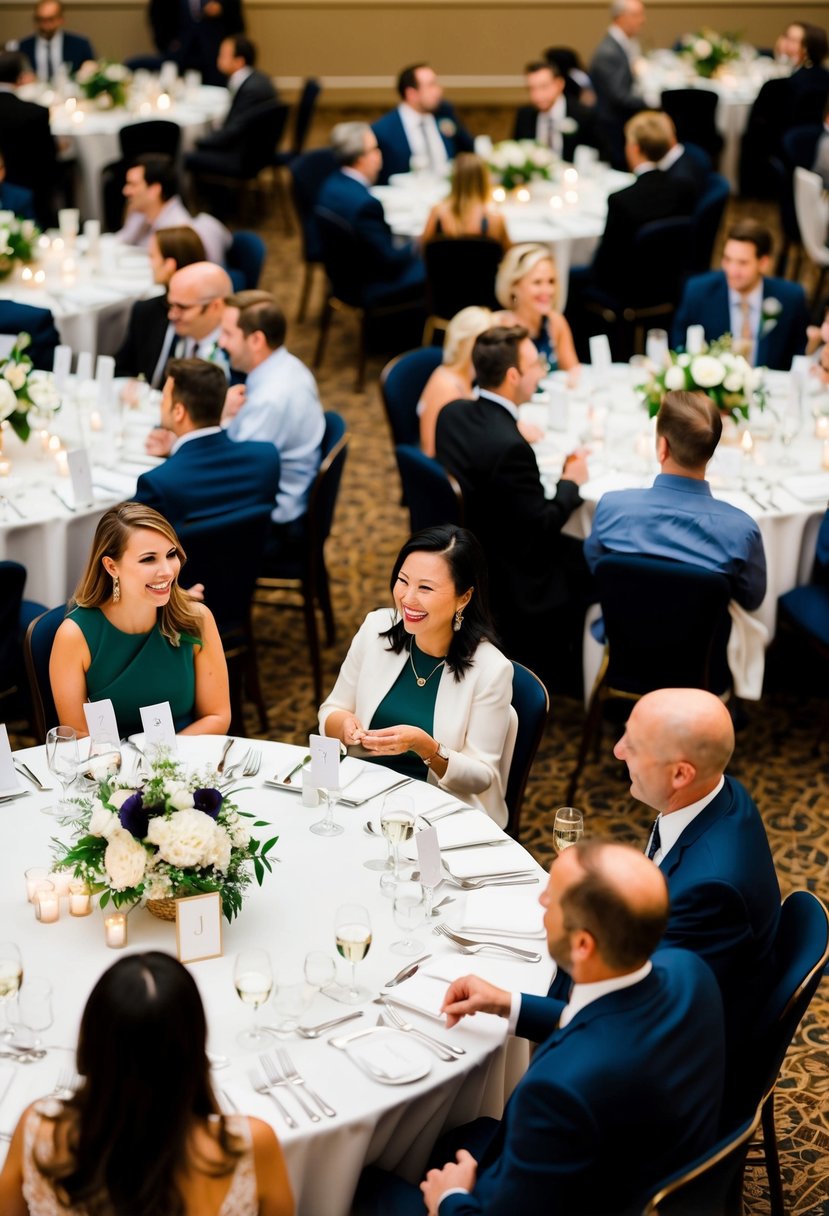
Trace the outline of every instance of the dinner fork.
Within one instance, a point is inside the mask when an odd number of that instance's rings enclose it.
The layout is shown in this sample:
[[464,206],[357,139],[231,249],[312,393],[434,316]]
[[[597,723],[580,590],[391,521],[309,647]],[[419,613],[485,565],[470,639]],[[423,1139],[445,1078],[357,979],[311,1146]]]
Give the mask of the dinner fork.
[[255,749],[249,748],[243,755],[240,760],[232,764],[226,765],[222,778],[225,783],[239,775],[244,775],[246,767],[251,757],[251,752]]
[[381,996],[381,1000],[385,1015],[397,1029],[414,1035],[434,1049],[441,1059],[448,1060],[466,1054],[465,1049],[432,1037],[405,1019],[395,1006]]
[[260,1083],[255,1072],[250,1074],[251,1083],[255,1091],[265,1096],[270,1097],[289,1127],[295,1130],[298,1126],[296,1121],[290,1113],[283,1105],[274,1091],[275,1086],[269,1084],[267,1080]]
[[324,1114],[329,1117],[336,1117],[336,1111],[323,1100],[319,1096],[307,1083],[303,1077],[299,1074],[286,1050],[278,1048],[277,1055],[286,1080],[295,1086],[301,1086],[316,1103]]
[[73,1066],[67,1066],[59,1073],[58,1078],[50,1095],[62,1100],[67,1100],[74,1095],[75,1072]]
[[504,886],[537,884],[538,880],[533,871],[527,871],[494,873],[477,877],[461,878],[455,876],[444,870],[444,880],[463,890],[474,890],[490,886]]
[[492,949],[501,951],[512,957],[526,961],[536,963],[542,961],[539,953],[522,949],[499,942],[476,941],[454,933],[443,924],[438,924],[433,931],[434,934],[447,937],[459,947],[461,953],[470,955],[477,954],[486,949]]
[[[294,1087],[283,1070],[266,1054],[262,1054],[259,1058],[264,1072],[271,1086],[282,1087],[289,1089]],[[320,1122],[320,1116],[313,1108],[309,1106],[300,1092],[296,1090],[294,1095],[301,1106],[312,1122]]]

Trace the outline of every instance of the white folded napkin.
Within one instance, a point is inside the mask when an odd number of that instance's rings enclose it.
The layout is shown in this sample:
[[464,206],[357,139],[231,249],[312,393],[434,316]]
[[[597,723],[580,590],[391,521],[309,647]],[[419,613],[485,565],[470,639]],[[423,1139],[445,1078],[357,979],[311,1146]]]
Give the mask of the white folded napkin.
[[[434,824],[438,834],[438,842],[441,849],[451,849],[460,844],[483,844],[487,842],[504,841],[504,835],[502,831],[486,813],[476,810],[440,819]],[[403,853],[410,859],[415,859],[417,855],[416,839],[412,838],[405,846]]]
[[392,1029],[379,1028],[375,1033],[356,1040],[345,1048],[348,1055],[368,1074],[385,1083],[420,1079],[431,1070],[431,1057],[427,1049],[415,1042],[403,1032]]
[[829,502],[829,473],[816,473],[814,474],[800,474],[789,476],[782,481],[782,485],[796,498],[807,503]]
[[733,678],[735,695],[742,698],[757,701],[761,700],[762,693],[766,647],[768,643],[768,629],[756,616],[748,612],[732,599],[728,604],[732,623],[727,648],[727,662]]
[[92,471],[93,483],[97,487],[115,494],[126,496],[131,495],[135,489],[136,477],[111,470],[105,470],[95,466]]
[[539,905],[528,901],[525,888],[493,888],[467,892],[466,897],[445,908],[444,914],[447,925],[460,934],[484,936],[488,933],[497,935],[499,932],[524,936],[532,939],[543,938],[545,934],[542,911]]
[[533,865],[532,857],[516,842],[512,841],[498,848],[459,849],[444,856],[444,865],[455,878],[475,877],[496,873],[511,873],[531,869]]

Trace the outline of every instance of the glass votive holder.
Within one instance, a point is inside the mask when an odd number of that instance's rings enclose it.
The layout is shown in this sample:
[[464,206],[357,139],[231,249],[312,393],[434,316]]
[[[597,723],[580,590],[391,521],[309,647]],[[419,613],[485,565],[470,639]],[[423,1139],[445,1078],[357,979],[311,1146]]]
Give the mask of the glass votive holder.
[[34,903],[36,888],[41,882],[48,881],[49,870],[45,867],[31,867],[25,871],[24,876],[26,884],[26,889],[27,899],[30,903]]
[[112,948],[121,948],[127,946],[127,914],[122,912],[115,912],[105,915],[104,922],[106,944]]
[[60,917],[60,898],[52,882],[44,880],[37,884],[34,895],[35,918],[42,923],[56,923]]
[[70,886],[72,882],[72,874],[68,871],[57,871],[48,874],[47,879],[54,887],[58,898],[65,898],[69,896],[70,892]]
[[69,907],[70,915],[76,917],[84,917],[90,914],[92,910],[91,899],[91,894],[87,885],[83,880],[74,879],[69,883]]

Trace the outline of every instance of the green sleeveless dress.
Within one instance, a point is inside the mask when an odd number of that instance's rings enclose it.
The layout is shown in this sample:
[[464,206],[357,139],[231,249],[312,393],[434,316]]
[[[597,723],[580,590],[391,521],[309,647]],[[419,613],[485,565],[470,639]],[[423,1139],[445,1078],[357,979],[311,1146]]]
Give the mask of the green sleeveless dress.
[[168,700],[177,732],[193,721],[195,693],[194,647],[200,644],[197,638],[182,634],[179,647],[175,647],[163,636],[158,625],[146,634],[126,634],[112,625],[100,609],[77,607],[67,617],[76,623],[83,633],[91,654],[91,663],[87,673],[87,686],[89,701],[111,699],[121,735],[128,736],[143,730],[139,710]]

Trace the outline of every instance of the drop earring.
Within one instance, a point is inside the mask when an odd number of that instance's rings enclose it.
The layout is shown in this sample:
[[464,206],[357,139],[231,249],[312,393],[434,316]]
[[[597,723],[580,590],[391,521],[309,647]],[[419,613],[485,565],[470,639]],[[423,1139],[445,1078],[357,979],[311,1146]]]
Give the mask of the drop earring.
[[452,629],[453,627],[453,632],[458,633],[461,629],[464,618],[462,611],[459,608],[454,615]]
[[118,603],[121,597],[120,580],[117,574],[113,576],[113,586],[112,597],[113,603]]

